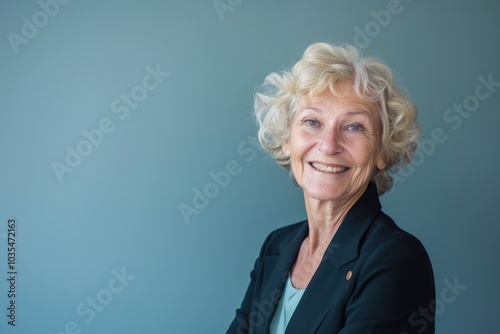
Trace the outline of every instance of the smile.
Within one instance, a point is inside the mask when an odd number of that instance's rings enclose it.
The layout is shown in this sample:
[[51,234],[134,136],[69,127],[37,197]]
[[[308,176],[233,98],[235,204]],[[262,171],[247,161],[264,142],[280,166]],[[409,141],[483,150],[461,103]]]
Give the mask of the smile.
[[335,167],[323,165],[315,162],[309,164],[316,169],[324,172],[333,173],[341,173],[347,170],[349,168],[347,167]]

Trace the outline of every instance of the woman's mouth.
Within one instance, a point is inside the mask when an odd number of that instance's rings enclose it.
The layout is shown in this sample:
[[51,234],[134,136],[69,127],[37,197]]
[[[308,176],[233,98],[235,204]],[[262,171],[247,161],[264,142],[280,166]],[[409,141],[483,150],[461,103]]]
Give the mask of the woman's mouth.
[[314,168],[321,171],[331,173],[340,173],[345,172],[348,168],[349,167],[339,166],[328,166],[315,162],[313,162],[309,164]]

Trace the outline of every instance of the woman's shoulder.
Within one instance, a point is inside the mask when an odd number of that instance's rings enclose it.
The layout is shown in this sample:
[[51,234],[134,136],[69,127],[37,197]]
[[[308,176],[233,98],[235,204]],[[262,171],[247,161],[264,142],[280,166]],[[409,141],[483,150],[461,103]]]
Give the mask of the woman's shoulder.
[[297,233],[305,226],[303,225],[307,225],[307,220],[303,220],[303,221],[298,222],[288,225],[280,227],[274,230],[270,233],[268,237],[271,237],[276,239],[280,239],[289,235]]
[[262,252],[267,253],[273,253],[278,250],[282,242],[286,243],[292,240],[296,237],[302,238],[301,237],[306,235],[307,231],[308,231],[307,220],[304,220],[299,222],[281,227],[276,229],[269,233],[263,244],[262,248]]
[[415,236],[397,225],[394,220],[383,212],[380,212],[367,232],[363,243],[362,252],[371,254],[376,253],[380,256],[382,254],[394,260],[398,259],[406,262],[410,259],[418,258],[428,260],[428,254],[422,242]]

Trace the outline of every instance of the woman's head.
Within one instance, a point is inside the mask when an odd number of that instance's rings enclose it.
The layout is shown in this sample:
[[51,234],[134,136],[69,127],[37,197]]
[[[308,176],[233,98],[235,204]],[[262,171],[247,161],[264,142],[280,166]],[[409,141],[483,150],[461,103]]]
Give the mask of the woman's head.
[[321,43],[316,43],[307,48],[300,60],[288,71],[268,75],[255,97],[255,112],[259,127],[259,140],[263,148],[285,169],[291,169],[291,159],[289,150],[283,149],[290,137],[291,125],[297,110],[310,104],[319,97],[329,96],[333,99],[355,98],[357,102],[361,102],[373,107],[375,116],[374,123],[376,137],[373,144],[377,146],[373,153],[380,150],[380,156],[384,163],[375,165],[369,178],[376,183],[380,194],[391,189],[393,182],[391,173],[409,163],[417,147],[420,130],[416,120],[416,108],[395,83],[390,68],[373,58],[362,58],[353,46],[342,47]]

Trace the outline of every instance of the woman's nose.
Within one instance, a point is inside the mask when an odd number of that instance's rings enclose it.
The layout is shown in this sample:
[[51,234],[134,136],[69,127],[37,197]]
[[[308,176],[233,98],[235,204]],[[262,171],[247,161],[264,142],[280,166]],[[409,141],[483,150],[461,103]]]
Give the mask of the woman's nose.
[[322,154],[327,155],[334,155],[342,152],[343,149],[340,135],[336,129],[330,128],[332,129],[325,129],[319,139],[319,149]]

